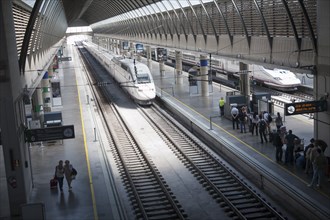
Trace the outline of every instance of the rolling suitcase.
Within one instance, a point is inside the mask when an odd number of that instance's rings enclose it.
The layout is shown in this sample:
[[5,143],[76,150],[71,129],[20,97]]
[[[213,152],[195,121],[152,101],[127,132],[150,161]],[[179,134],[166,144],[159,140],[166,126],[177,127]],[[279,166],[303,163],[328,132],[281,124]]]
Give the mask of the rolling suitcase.
[[53,189],[57,189],[57,183],[58,183],[57,179],[54,178],[50,180],[50,188]]

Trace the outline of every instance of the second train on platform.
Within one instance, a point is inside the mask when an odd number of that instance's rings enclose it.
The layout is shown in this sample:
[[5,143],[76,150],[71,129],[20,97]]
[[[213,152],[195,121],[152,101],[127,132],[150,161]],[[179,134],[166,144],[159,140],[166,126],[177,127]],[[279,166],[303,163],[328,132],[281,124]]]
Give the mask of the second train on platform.
[[134,59],[126,58],[127,57],[112,54],[106,51],[97,45],[91,42],[83,42],[83,46],[90,52],[109,73],[118,83],[130,96],[135,102],[141,105],[148,105],[152,104],[156,96],[156,91],[152,76],[148,67],[148,66],[142,63],[138,62]]

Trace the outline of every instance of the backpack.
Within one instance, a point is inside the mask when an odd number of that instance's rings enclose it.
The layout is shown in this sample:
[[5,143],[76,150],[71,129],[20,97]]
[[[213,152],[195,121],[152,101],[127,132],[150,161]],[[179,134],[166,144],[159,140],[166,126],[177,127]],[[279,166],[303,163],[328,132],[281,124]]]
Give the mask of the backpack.
[[76,176],[77,174],[77,170],[74,168],[72,168],[72,170],[71,175],[72,175]]
[[264,119],[261,119],[260,121],[259,128],[260,130],[264,130],[266,127],[266,123]]
[[269,123],[271,123],[273,119],[272,118],[270,114],[268,112],[268,116],[267,119]]

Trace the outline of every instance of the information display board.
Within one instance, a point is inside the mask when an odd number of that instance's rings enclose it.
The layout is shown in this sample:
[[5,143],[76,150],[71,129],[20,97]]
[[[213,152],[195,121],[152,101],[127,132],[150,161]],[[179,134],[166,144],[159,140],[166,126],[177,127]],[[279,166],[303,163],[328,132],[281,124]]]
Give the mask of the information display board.
[[75,138],[74,125],[65,125],[67,126],[62,126],[50,127],[39,129],[29,129],[25,131],[25,138],[27,142],[33,142],[48,141],[66,139]]
[[323,100],[321,101],[316,101],[302,102],[286,103],[284,107],[286,117],[287,116],[301,114],[315,113],[318,112],[327,111],[327,101]]

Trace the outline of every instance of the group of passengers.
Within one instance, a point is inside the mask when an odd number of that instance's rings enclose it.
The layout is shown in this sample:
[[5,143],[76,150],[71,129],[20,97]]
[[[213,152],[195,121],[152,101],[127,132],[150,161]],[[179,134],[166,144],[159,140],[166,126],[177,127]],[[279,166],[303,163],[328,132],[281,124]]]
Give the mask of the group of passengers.
[[[233,128],[235,131],[235,127],[240,130],[241,133],[246,133],[247,126],[252,135],[256,134],[257,137],[259,133],[260,135],[261,143],[265,143],[264,142],[268,143],[267,135],[271,134],[271,124],[273,120],[270,114],[266,111],[262,112],[259,114],[256,112],[249,114],[248,115],[247,106],[243,106],[239,109],[235,106],[231,107],[231,112]],[[283,125],[282,118],[278,112],[275,121],[276,125],[278,129]]]
[[[329,182],[330,180],[330,147],[327,147],[326,143],[320,140],[315,140],[312,138],[309,145],[304,147],[300,138],[294,134],[291,129],[287,132],[286,128],[283,124],[282,118],[279,112],[278,112],[274,120],[269,113],[265,111],[259,114],[255,112],[251,114],[248,114],[247,107],[243,105],[240,109],[233,105],[231,112],[233,129],[238,129],[242,133],[246,133],[246,129],[248,128],[252,135],[260,136],[261,143],[271,141],[275,147],[276,162],[282,162],[283,150],[284,152],[284,163],[287,164],[295,165],[304,169],[306,174],[313,173],[311,183],[307,185],[312,188],[315,184],[318,189],[321,184],[321,180],[325,172]],[[277,129],[271,132],[271,125],[273,121]],[[266,139],[268,135],[269,139]]]

